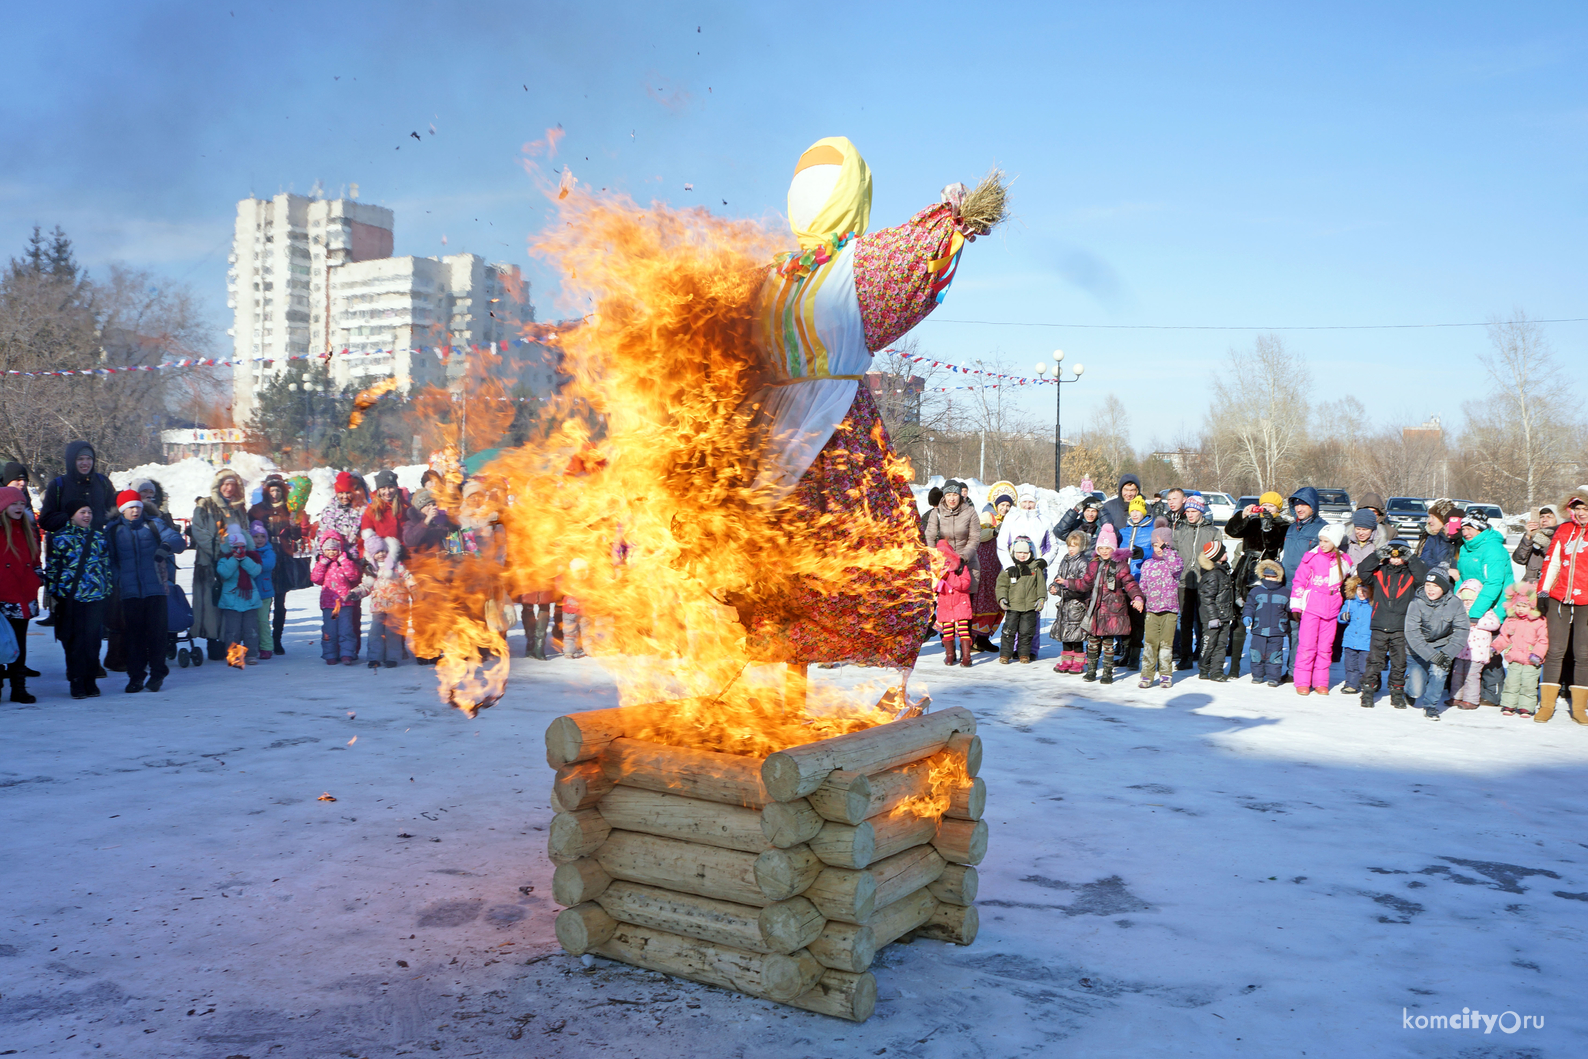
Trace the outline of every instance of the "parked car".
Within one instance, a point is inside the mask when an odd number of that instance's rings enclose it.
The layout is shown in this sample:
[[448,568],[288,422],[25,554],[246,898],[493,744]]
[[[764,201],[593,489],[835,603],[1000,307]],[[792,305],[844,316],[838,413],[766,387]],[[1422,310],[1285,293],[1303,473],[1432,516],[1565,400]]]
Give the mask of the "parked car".
[[1348,492],[1340,489],[1316,488],[1319,500],[1319,516],[1329,522],[1348,523],[1355,510]]
[[1389,497],[1385,513],[1387,519],[1396,535],[1409,540],[1415,540],[1426,519],[1428,504],[1426,499],[1414,497]]
[[1209,507],[1209,519],[1217,524],[1222,525],[1235,514],[1237,508],[1236,501],[1227,493],[1215,491],[1202,491],[1200,494]]

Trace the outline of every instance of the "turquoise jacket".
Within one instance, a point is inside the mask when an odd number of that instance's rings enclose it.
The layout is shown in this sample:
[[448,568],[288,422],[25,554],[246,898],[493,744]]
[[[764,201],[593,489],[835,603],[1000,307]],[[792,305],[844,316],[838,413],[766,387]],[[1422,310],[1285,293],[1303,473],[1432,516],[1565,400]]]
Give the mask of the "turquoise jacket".
[[1458,587],[1461,580],[1476,579],[1482,583],[1482,588],[1470,608],[1468,616],[1474,622],[1493,609],[1503,623],[1505,616],[1502,604],[1504,589],[1514,581],[1511,556],[1502,535],[1489,527],[1463,544],[1457,558]]
[[[240,611],[256,610],[260,604],[259,578],[262,572],[261,564],[245,555],[241,559],[227,554],[216,563],[216,574],[221,584],[221,594],[217,605],[221,610]],[[248,574],[252,582],[248,589],[242,589],[239,585],[243,571]]]

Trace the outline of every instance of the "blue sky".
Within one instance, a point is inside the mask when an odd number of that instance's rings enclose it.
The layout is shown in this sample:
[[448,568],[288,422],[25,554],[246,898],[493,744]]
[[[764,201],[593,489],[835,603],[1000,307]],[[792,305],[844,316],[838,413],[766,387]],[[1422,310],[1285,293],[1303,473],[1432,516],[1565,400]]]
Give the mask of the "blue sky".
[[[1588,215],[1587,7],[1564,4],[1161,5],[257,3],[62,3],[11,8],[0,75],[0,253],[16,253],[34,223],[65,226],[90,268],[118,259],[192,283],[224,331],[224,265],[237,198],[360,183],[362,197],[397,211],[396,252],[428,255],[466,250],[530,266],[525,245],[548,211],[518,162],[523,145],[562,125],[561,154],[582,182],[745,217],[781,211],[794,158],[820,135],[847,134],[865,154],[875,176],[874,226],[899,223],[953,180],[971,181],[996,162],[1014,175],[1016,224],[970,248],[946,303],[917,333],[929,353],[961,364],[996,353],[1024,371],[1057,346],[1088,366],[1084,382],[1066,390],[1067,425],[1109,391],[1128,400],[1136,443],[1167,442],[1200,422],[1211,374],[1250,331],[1102,330],[948,322],[1271,326],[1481,321],[1519,306],[1535,317],[1588,317],[1583,258]],[[1447,414],[1485,389],[1474,357],[1487,347],[1482,329],[1285,332],[1310,362],[1320,401],[1355,393],[1378,418]],[[1588,363],[1588,324],[1556,324],[1548,332],[1567,363]],[[543,317],[557,315],[552,276],[531,269]]]

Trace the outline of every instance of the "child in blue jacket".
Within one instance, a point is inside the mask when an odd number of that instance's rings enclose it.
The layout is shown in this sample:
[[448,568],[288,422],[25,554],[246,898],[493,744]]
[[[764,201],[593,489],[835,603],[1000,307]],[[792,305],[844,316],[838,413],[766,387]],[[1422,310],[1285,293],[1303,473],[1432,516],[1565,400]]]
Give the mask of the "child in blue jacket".
[[259,633],[258,610],[260,599],[255,580],[263,571],[256,553],[249,553],[249,542],[234,525],[227,537],[229,551],[216,563],[216,575],[219,592],[216,604],[221,614],[221,640],[229,645],[242,644],[247,649],[242,664],[258,665]]
[[275,644],[272,626],[272,609],[275,599],[273,576],[276,565],[276,556],[267,528],[263,522],[256,520],[250,526],[255,553],[263,570],[255,581],[260,604],[257,611],[259,628],[260,646],[256,656],[263,661],[273,658],[273,652],[267,648]]
[[[1339,623],[1346,626],[1342,641],[1342,658],[1345,670],[1344,685],[1341,690],[1343,694],[1357,694],[1365,678],[1367,658],[1371,645],[1371,630],[1372,608],[1370,583],[1354,575],[1345,581],[1344,590],[1345,602],[1338,616]],[[1378,688],[1370,689],[1376,693]]]
[[1248,591],[1242,615],[1243,624],[1248,631],[1249,656],[1253,683],[1277,688],[1284,673],[1284,652],[1289,640],[1291,622],[1289,589],[1285,585],[1284,566],[1270,559],[1257,563],[1258,584]]

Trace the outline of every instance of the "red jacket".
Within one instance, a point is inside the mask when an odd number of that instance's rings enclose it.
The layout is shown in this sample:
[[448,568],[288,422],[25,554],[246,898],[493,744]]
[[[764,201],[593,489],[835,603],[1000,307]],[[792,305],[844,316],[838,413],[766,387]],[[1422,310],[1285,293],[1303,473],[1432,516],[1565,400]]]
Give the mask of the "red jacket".
[[10,523],[9,539],[0,539],[0,603],[32,603],[37,601],[41,583],[36,571],[37,563],[29,549],[29,535],[34,536],[34,544],[37,545],[37,528],[30,515],[25,515],[22,521]]
[[377,515],[377,507],[383,506],[379,500],[372,501],[364,510],[360,524],[360,530],[371,530],[379,537],[401,541],[402,531],[406,524],[410,505],[406,499],[399,494],[384,516]]
[[1573,521],[1560,524],[1548,549],[1540,574],[1539,585],[1540,592],[1561,603],[1580,605],[1588,605],[1588,529]]

